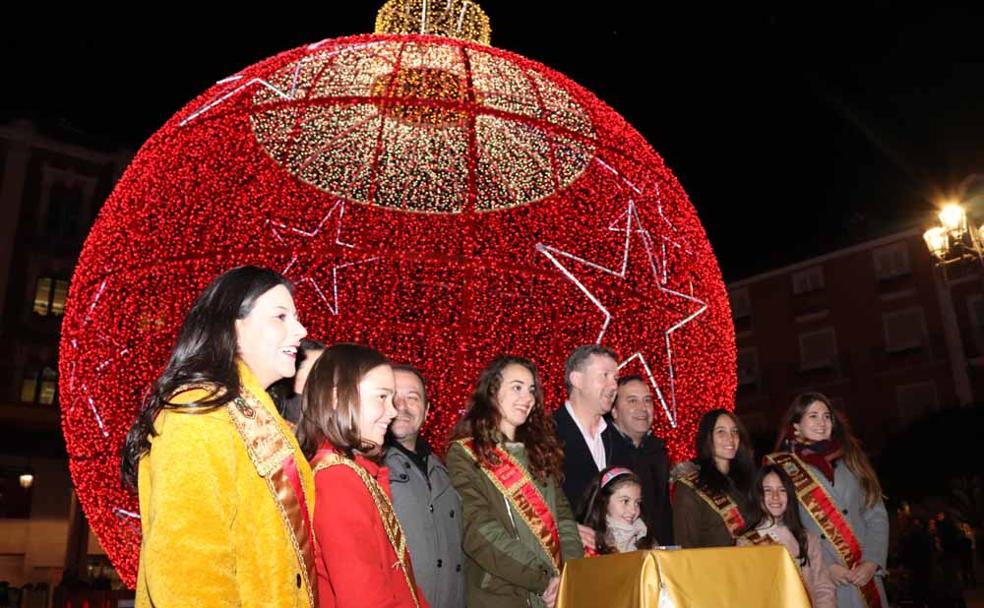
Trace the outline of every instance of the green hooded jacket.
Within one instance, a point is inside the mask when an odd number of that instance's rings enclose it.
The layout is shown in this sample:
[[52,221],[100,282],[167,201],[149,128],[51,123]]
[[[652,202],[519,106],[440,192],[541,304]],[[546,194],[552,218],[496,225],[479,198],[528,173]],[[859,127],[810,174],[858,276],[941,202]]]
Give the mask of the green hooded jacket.
[[[463,547],[465,555],[466,602],[469,608],[539,608],[544,606],[541,596],[552,576],[559,575],[533,533],[463,447],[453,442],[447,454],[447,464],[452,482],[462,498],[463,518]],[[545,485],[533,478],[557,522],[563,561],[583,557],[583,550],[575,521],[569,504],[555,479],[550,478]],[[526,468],[528,461],[524,446],[520,443],[506,442],[500,445]]]

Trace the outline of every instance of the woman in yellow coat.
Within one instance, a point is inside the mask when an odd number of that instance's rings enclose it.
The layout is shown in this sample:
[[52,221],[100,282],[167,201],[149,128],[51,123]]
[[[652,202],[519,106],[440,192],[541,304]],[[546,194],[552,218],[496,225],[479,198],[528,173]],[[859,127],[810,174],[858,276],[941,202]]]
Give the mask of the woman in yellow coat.
[[163,608],[218,607],[316,606],[316,589],[310,517],[313,497],[312,475],[295,439],[265,390],[272,382],[294,375],[296,348],[307,332],[297,320],[290,284],[275,272],[254,267],[240,267],[222,274],[198,297],[182,326],[169,363],[148,394],[135,425],[128,434],[123,455],[123,481],[138,487],[143,535],[137,585],[136,606]]

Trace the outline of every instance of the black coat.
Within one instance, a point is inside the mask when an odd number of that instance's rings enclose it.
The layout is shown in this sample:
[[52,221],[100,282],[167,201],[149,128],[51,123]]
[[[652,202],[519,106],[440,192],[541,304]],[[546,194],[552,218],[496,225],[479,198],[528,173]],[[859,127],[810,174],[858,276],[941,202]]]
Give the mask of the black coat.
[[[599,471],[585,440],[572,417],[565,406],[561,406],[554,414],[557,435],[564,451],[563,473],[564,477],[562,488],[573,509],[576,518],[582,510],[582,499],[586,489]],[[631,456],[613,425],[609,422],[607,428],[601,433],[605,450],[607,466],[630,466]]]
[[643,438],[640,446],[636,447],[629,438],[616,429],[617,439],[631,456],[630,468],[639,476],[642,482],[643,516],[650,534],[654,535],[660,545],[673,545],[673,536],[672,512],[669,493],[669,457],[665,442],[661,439],[650,434]]

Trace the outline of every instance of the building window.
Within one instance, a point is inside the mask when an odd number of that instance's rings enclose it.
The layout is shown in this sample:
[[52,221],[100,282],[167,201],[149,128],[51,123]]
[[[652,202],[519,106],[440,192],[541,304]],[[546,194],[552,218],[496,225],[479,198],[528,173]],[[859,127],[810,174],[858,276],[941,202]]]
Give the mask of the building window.
[[62,169],[47,164],[43,167],[41,201],[42,214],[39,228],[47,235],[58,238],[69,238],[79,236],[83,233],[97,182],[96,177],[81,174],[71,169]]
[[824,288],[824,278],[821,266],[815,266],[808,269],[794,273],[792,277],[793,294],[797,295],[804,294],[815,291],[820,290]]
[[36,403],[42,405],[52,405],[56,402],[58,378],[57,369],[46,367],[40,372],[33,370],[25,372],[21,386],[21,401],[25,403]]
[[30,371],[25,373],[22,381],[20,398],[22,402],[29,403],[34,403],[37,395],[37,385],[39,377],[39,373],[36,371]]
[[48,235],[56,237],[71,237],[79,233],[81,212],[86,198],[81,185],[60,182],[52,184],[50,189],[46,221],[46,231]]
[[834,367],[836,361],[836,337],[833,327],[799,334],[800,358],[800,367],[803,371]]
[[759,374],[757,353],[755,348],[747,348],[738,350],[737,359],[737,377],[739,386],[745,386],[757,384]]
[[728,292],[729,301],[730,301],[733,319],[743,319],[751,316],[751,307],[749,294],[747,288],[743,288]]
[[41,374],[40,390],[38,397],[38,403],[42,405],[50,405],[54,404],[57,391],[58,375],[56,370],[48,367],[45,367]]
[[926,331],[922,307],[916,307],[908,309],[886,313],[883,314],[883,323],[885,343],[885,350],[890,353],[901,352],[922,348],[926,342]]
[[873,250],[873,258],[875,273],[878,280],[887,280],[909,274],[910,270],[908,251],[906,242],[899,242]]
[[927,381],[896,386],[896,393],[899,421],[902,426],[906,426],[929,412],[938,409],[938,397],[935,382],[931,381]]
[[52,315],[61,317],[64,313],[66,300],[68,292],[69,282],[64,280],[54,279],[50,277],[41,277],[37,279],[33,309],[34,313],[43,316]]

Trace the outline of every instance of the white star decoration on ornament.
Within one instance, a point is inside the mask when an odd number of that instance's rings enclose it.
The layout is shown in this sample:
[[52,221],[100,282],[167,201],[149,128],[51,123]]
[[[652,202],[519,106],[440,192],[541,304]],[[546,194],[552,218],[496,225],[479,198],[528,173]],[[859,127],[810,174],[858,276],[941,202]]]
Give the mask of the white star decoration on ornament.
[[[95,343],[109,345],[114,354],[95,363],[94,370],[97,374],[103,374],[107,367],[129,354],[130,349],[109,336],[105,335],[95,335]],[[110,436],[94,399],[90,394],[86,385],[82,383],[80,387],[81,396],[92,413],[100,432],[103,437]],[[92,316],[106,288],[109,278],[105,278],[100,284],[86,310],[86,314],[82,322],[83,327],[87,326],[92,320]],[[69,393],[74,392],[78,359],[78,353],[72,360],[68,382]],[[73,337],[69,342],[71,349],[77,353],[81,352],[77,338]],[[77,400],[68,411],[72,412],[78,404]],[[102,352],[98,349],[91,348],[86,352]]]
[[[677,426],[677,411],[672,338],[674,333],[701,315],[707,308],[706,302],[693,296],[668,288],[667,281],[664,239],[662,266],[661,273],[654,251],[653,237],[640,220],[634,200],[630,199],[624,212],[609,226],[609,230],[625,232],[621,266],[617,268],[610,268],[546,244],[538,243],[535,248],[541,253],[599,309],[604,318],[595,343],[601,344],[615,316],[591,289],[586,286],[563,260],[568,260],[625,281],[628,277],[633,236],[637,236],[643,245],[647,269],[652,277],[659,292],[671,299],[681,300],[689,305],[696,305],[697,309],[677,321],[664,331],[664,344],[669,390],[668,399],[654,375],[643,349],[638,350],[619,363],[619,370],[635,360],[639,361],[655,391],[664,413],[673,428]],[[615,228],[616,223],[620,225],[624,219],[624,227]]]
[[[265,87],[283,100],[293,100],[296,94],[300,71],[304,63],[310,56],[306,55],[297,62],[293,75],[290,88],[285,90],[262,78],[253,78],[206,103],[180,122],[180,126],[185,126],[203,114],[224,103],[241,92],[255,86]],[[352,46],[322,54],[324,58],[366,48],[380,43],[375,42]],[[223,84],[240,81],[243,77],[240,73],[220,80],[215,84]],[[313,51],[329,40],[326,39],[308,46],[307,51]]]
[[[354,245],[342,240],[341,232],[346,203],[338,199],[313,230],[305,230],[268,219],[274,237],[293,254],[290,260],[280,273],[286,276],[300,276],[294,281],[297,285],[308,282],[333,315],[339,315],[340,303],[338,291],[340,270],[372,262],[378,259],[378,256],[366,257],[351,256],[344,253],[356,250]],[[331,234],[332,230],[325,230],[326,225],[334,218],[334,244],[340,254],[338,258],[352,258],[332,265],[330,299],[318,279],[311,275],[317,268],[326,263],[317,252],[312,251],[310,245],[324,233]],[[289,240],[297,240],[304,244],[293,247]]]

